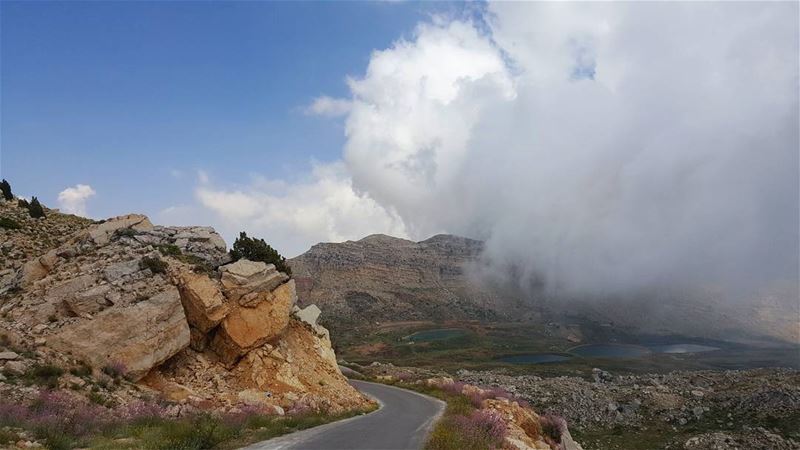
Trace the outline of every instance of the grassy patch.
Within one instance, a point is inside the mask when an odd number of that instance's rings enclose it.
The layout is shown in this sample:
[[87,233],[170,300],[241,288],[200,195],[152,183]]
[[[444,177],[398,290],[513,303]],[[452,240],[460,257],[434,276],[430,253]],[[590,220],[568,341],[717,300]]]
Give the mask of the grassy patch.
[[140,261],[140,266],[142,270],[148,269],[154,274],[165,274],[169,264],[157,257],[143,257]]

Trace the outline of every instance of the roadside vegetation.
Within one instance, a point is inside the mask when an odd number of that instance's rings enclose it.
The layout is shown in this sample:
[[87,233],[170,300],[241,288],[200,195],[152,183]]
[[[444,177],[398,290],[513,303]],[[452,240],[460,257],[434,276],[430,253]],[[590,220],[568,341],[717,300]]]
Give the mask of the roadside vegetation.
[[167,416],[167,405],[156,401],[135,403],[110,409],[95,402],[88,402],[65,391],[43,390],[35,400],[27,404],[0,400],[0,446],[13,445],[20,440],[38,441],[53,450],[84,448],[103,450],[131,449],[172,450],[232,449],[285,434],[368,412],[356,411],[335,415],[313,412],[304,412],[294,415],[280,416],[267,413],[257,407],[245,407],[236,412],[222,413],[199,412],[178,418]]
[[486,391],[482,394],[473,393],[469,395],[462,394],[463,383],[454,382],[439,386],[413,383],[401,381],[381,382],[417,392],[440,399],[446,403],[446,408],[444,414],[436,423],[424,448],[426,450],[481,450],[501,448],[507,432],[507,426],[503,419],[494,411],[480,409],[483,400],[495,398],[506,398],[513,399],[512,395],[499,389]]

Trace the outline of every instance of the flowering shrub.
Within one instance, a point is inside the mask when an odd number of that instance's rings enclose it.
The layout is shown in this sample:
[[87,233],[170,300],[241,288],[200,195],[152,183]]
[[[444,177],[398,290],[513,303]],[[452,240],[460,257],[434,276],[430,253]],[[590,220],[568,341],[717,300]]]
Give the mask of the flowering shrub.
[[402,372],[397,375],[397,379],[402,382],[407,382],[412,381],[414,377],[411,373],[406,372]]
[[314,405],[312,399],[311,401],[308,397],[304,397],[297,401],[290,407],[286,413],[293,416],[298,415],[306,415],[316,413],[317,409]]
[[111,377],[112,378],[117,379],[125,376],[127,372],[127,369],[124,363],[116,361],[110,363],[106,365],[102,368],[102,372]]
[[566,422],[562,417],[549,413],[540,416],[540,423],[543,435],[547,443],[551,445],[551,447],[562,448],[561,442],[561,438],[567,427]]
[[448,393],[455,395],[461,395],[463,389],[467,384],[463,382],[449,382],[443,384],[439,386],[442,390]]
[[116,415],[119,419],[127,422],[146,423],[156,421],[167,417],[166,410],[163,406],[157,403],[153,402],[137,401],[119,408],[115,411]]
[[487,441],[493,443],[501,442],[507,434],[507,425],[500,415],[496,412],[491,410],[477,410],[468,416],[456,416],[453,420],[457,427],[463,435],[478,441]]
[[452,449],[465,450],[483,450],[500,448],[507,433],[507,424],[497,412],[489,410],[474,410],[468,415],[458,415],[450,416],[435,428],[425,449],[440,450],[448,450]]
[[489,388],[485,389],[468,389],[465,394],[475,408],[481,408],[484,400],[491,399],[506,399],[510,401],[520,401],[512,394],[500,388]]

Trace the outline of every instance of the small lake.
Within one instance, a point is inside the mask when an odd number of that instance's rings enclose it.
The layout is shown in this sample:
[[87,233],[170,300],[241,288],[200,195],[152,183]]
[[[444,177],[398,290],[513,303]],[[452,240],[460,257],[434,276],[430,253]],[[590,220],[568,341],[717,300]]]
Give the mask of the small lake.
[[405,337],[404,339],[414,342],[425,342],[450,339],[467,335],[467,331],[463,329],[435,329],[433,330],[426,330],[417,332]]
[[512,355],[498,358],[497,360],[503,362],[515,364],[548,363],[561,362],[571,359],[571,357],[566,355],[551,353],[533,353],[531,354],[524,354]]
[[679,354],[698,353],[713,351],[721,349],[717,347],[695,344],[668,344],[666,345],[653,345],[648,348],[657,353]]
[[588,345],[583,345],[569,349],[568,352],[586,358],[638,358],[646,356],[652,352],[648,348],[636,345],[616,344],[590,344]]

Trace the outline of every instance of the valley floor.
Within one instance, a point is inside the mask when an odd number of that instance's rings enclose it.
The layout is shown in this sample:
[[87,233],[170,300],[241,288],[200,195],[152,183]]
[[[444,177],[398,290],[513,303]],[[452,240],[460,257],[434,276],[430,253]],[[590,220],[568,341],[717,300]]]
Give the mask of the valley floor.
[[[602,327],[558,325],[482,324],[474,322],[410,323],[384,323],[364,335],[359,345],[340,345],[340,351],[355,369],[369,376],[403,380],[446,375],[462,382],[509,391],[527,400],[537,412],[564,416],[574,437],[586,449],[620,449],[643,450],[666,449],[732,449],[799,450],[800,445],[800,350],[796,346],[767,343],[748,344],[677,337],[640,336]],[[708,353],[686,354],[648,354],[635,358],[593,358],[573,356],[565,362],[538,364],[509,364],[499,360],[499,356],[546,352],[569,355],[569,349],[581,344],[605,342],[645,345],[679,342],[695,345],[710,345],[720,349]],[[576,328],[583,331],[578,337],[572,334]]]

